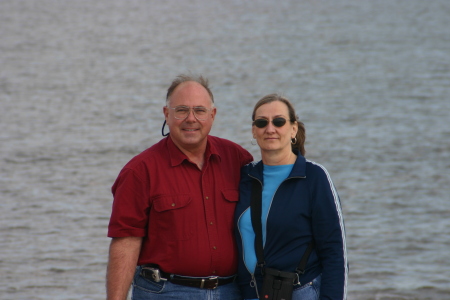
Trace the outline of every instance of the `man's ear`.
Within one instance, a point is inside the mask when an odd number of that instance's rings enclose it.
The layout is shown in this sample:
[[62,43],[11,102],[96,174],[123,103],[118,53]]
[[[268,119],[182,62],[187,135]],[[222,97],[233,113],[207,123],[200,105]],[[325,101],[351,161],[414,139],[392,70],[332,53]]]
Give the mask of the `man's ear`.
[[211,112],[212,116],[211,114],[213,121],[215,118],[215,116],[217,112],[217,108],[215,107],[213,107]]
[[168,119],[169,110],[167,106],[164,106],[163,109],[163,113],[165,117],[166,122]]

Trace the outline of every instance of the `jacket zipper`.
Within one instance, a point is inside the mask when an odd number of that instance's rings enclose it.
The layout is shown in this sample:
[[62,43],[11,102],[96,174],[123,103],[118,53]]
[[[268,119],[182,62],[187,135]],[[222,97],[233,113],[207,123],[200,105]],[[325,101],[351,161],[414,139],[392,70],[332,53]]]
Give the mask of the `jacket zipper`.
[[250,286],[254,288],[255,288],[256,294],[258,299],[260,298],[259,295],[259,294],[256,281],[254,274],[255,273],[251,273],[252,279],[250,283]]
[[[254,273],[254,270],[252,273],[245,264],[245,261],[244,264],[246,267],[248,271],[251,275],[250,287],[254,288],[256,292],[257,297],[258,299],[260,298],[259,295],[257,283]],[[256,180],[263,186],[262,182],[257,178],[253,177],[249,175],[249,177],[250,177]],[[249,209],[251,208],[249,205]],[[244,245],[242,245],[242,249],[243,247]],[[241,217],[243,214],[242,212],[242,214]],[[242,233],[241,236],[242,238]],[[243,242],[241,243],[243,244]]]
[[[276,189],[272,197],[268,211],[266,218],[266,222],[269,215],[274,198],[280,186],[285,182],[291,179],[296,178],[307,178],[304,176],[294,176],[292,177],[288,177],[282,181],[278,187]],[[262,182],[257,178],[252,176],[253,175],[248,174],[249,177],[254,179],[258,181],[261,185],[262,186],[263,186]]]
[[[259,299],[259,295],[257,285],[256,279],[253,272],[250,271],[245,263],[245,259],[243,257],[244,265],[251,276],[250,287],[255,288],[257,296],[258,300]],[[242,239],[242,234],[240,229],[239,226],[237,226],[239,233],[241,237],[242,243],[242,249],[244,249],[244,243]],[[243,211],[238,220],[238,224],[242,216],[247,210],[247,209]],[[250,208],[251,207],[247,208],[250,209]]]

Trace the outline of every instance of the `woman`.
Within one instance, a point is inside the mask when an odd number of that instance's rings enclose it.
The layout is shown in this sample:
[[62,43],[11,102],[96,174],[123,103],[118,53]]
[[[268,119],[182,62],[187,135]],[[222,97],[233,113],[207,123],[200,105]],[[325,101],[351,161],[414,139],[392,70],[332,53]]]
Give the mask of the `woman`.
[[[346,299],[347,263],[344,224],[338,195],[328,173],[325,168],[304,158],[305,129],[303,123],[298,121],[294,108],[288,100],[276,94],[264,96],[255,106],[252,115],[252,133],[260,148],[262,161],[244,166],[241,173],[240,198],[235,215],[237,241],[240,256],[239,260],[238,281],[245,299],[268,298],[261,294],[264,274],[267,268],[296,273],[296,278],[293,282],[293,299]],[[251,219],[251,211],[252,185],[256,181],[262,189],[262,211],[261,216],[264,263],[258,265],[255,250],[255,232]],[[295,271],[309,245],[313,246],[303,273]]]

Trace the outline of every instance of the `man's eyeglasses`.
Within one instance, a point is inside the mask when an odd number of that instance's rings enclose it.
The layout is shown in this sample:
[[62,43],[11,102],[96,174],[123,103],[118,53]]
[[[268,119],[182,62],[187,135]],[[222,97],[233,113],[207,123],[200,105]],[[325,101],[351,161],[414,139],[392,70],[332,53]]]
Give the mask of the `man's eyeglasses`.
[[192,108],[192,110],[194,115],[197,120],[202,121],[203,121],[207,120],[209,115],[209,111],[211,111],[211,108],[207,108],[202,106],[188,107],[190,106],[180,106],[172,107],[166,106],[169,108],[173,110],[174,110],[174,117],[179,120],[183,120],[187,118],[189,115]]
[[[272,124],[276,127],[283,127],[286,123],[287,120],[285,118],[279,117],[278,118],[274,118],[272,121]],[[253,125],[254,125],[259,128],[263,128],[267,126],[269,123],[270,122],[266,119],[255,119],[257,120],[253,121]]]

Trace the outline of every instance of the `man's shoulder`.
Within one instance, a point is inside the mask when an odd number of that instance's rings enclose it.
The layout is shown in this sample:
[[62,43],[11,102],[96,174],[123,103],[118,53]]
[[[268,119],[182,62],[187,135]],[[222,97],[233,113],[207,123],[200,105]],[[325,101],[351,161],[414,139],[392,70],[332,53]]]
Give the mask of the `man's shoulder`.
[[167,155],[167,148],[166,144],[165,139],[160,140],[160,141],[153,145],[136,155],[127,163],[127,167],[130,167],[135,166],[144,162],[145,163],[149,163],[152,161],[160,161],[163,157]]

